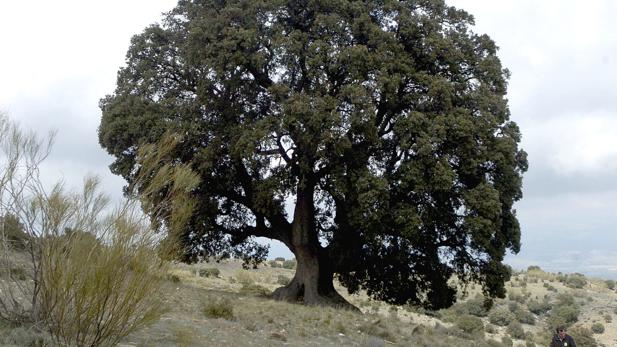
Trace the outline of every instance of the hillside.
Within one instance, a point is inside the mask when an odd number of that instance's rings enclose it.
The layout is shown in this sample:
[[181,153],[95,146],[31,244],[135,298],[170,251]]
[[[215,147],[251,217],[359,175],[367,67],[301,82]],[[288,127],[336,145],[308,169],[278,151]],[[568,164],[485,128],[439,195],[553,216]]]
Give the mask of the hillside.
[[[552,335],[546,326],[564,322],[573,326],[569,331],[577,340],[578,346],[616,346],[617,342],[613,317],[617,314],[614,282],[587,278],[578,274],[563,275],[547,273],[535,267],[514,275],[508,285],[508,298],[497,300],[491,311],[485,312],[477,288],[470,286],[467,295],[451,308],[430,313],[414,307],[393,307],[383,303],[370,300],[364,295],[346,295],[347,299],[362,310],[362,314],[329,308],[308,307],[269,300],[268,294],[293,276],[293,270],[282,267],[283,263],[272,261],[253,270],[243,270],[237,260],[218,263],[203,263],[194,265],[172,264],[165,286],[167,312],[155,323],[126,338],[119,346],[386,346],[546,346]],[[22,327],[10,329],[6,326],[0,330],[0,345],[26,345],[29,337]]]

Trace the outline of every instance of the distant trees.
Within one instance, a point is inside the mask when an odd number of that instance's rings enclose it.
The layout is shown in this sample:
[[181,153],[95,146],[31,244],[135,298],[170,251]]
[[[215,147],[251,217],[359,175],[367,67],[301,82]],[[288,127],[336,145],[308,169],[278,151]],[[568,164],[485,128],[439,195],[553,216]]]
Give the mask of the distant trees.
[[[182,138],[173,152],[173,164],[188,164],[200,177],[200,184],[193,192],[197,205],[180,239],[186,262],[213,255],[243,257],[247,262],[264,260],[268,249],[253,240],[259,236],[281,241],[293,252],[298,263],[293,281],[274,292],[275,298],[312,304],[348,305],[333,288],[333,275],[352,293],[364,288],[370,296],[392,303],[417,303],[435,309],[453,304],[457,291],[448,281],[454,275],[463,282],[480,282],[487,297],[503,296],[510,271],[502,262],[506,251],[519,252],[520,231],[513,204],[521,198],[522,173],[527,169],[526,153],[517,147],[521,137],[518,126],[510,120],[506,96],[508,71],[501,67],[495,43],[487,36],[472,33],[473,16],[438,1],[243,1],[181,0],[159,25],[152,25],[133,38],[127,54],[127,65],[119,71],[116,91],[101,100],[102,117],[99,132],[99,143],[116,158],[110,169],[132,184],[140,173],[138,150],[170,130]],[[294,205],[288,216],[286,204]]]

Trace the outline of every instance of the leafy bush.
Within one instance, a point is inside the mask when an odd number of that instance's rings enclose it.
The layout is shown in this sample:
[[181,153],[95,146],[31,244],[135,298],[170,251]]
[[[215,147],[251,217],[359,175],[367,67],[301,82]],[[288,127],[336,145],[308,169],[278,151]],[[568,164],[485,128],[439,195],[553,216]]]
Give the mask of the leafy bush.
[[200,277],[209,277],[218,278],[220,274],[220,270],[217,268],[205,268],[203,269],[199,269],[198,273]]
[[228,320],[234,320],[233,306],[230,300],[222,298],[207,297],[204,303],[203,312],[206,317],[213,318],[222,318]]
[[515,316],[515,318],[518,322],[526,324],[533,325],[535,324],[535,316],[529,311],[521,307],[519,307],[513,312]]
[[601,323],[593,323],[591,327],[592,332],[596,334],[600,334],[604,333],[605,329],[604,325]]
[[512,322],[514,318],[513,314],[509,311],[506,307],[500,306],[491,311],[488,316],[490,323],[500,326],[506,326]]
[[556,296],[556,306],[571,306],[576,305],[576,302],[574,296],[570,294],[564,293],[563,293]]
[[284,262],[286,259],[283,257],[276,257],[274,260],[278,262]]
[[508,295],[508,299],[521,304],[525,303],[526,299],[526,297],[520,293],[519,292],[511,291]]
[[612,316],[609,314],[605,314],[607,315],[604,315],[605,322],[607,323],[611,323],[612,321]]
[[26,247],[30,238],[28,234],[26,233],[23,225],[15,215],[10,213],[6,213],[0,217],[0,239],[7,243],[9,248],[17,250],[24,250]]
[[294,259],[290,260],[287,260],[283,262],[282,266],[286,269],[295,269],[296,267],[296,260]]
[[547,323],[550,329],[553,329],[558,326],[562,325],[569,326],[573,323],[578,322],[578,316],[580,312],[577,306],[569,305],[567,306],[558,306],[552,310],[547,318]]
[[608,289],[613,290],[615,289],[615,284],[617,283],[613,280],[606,280],[605,283]]
[[527,304],[528,309],[535,314],[540,315],[544,314],[549,311],[552,307],[548,300],[539,301],[534,299],[531,299]]
[[568,276],[564,284],[569,287],[571,288],[580,289],[584,287],[587,283],[587,280],[584,275],[580,274],[573,274],[569,276]]
[[593,335],[593,332],[589,329],[585,327],[579,326],[575,326],[569,329],[568,334],[574,337],[576,342],[577,347],[598,347],[598,344]]
[[459,317],[456,321],[455,324],[456,327],[465,332],[470,334],[479,332],[483,331],[484,327],[483,323],[481,319],[475,316],[469,315],[468,314]]
[[525,332],[521,324],[522,323],[520,323],[516,321],[512,321],[507,327],[507,331],[510,336],[517,339],[524,339],[525,337]]
[[280,261],[272,260],[268,262],[269,266],[273,268],[280,268],[283,266],[278,262]]

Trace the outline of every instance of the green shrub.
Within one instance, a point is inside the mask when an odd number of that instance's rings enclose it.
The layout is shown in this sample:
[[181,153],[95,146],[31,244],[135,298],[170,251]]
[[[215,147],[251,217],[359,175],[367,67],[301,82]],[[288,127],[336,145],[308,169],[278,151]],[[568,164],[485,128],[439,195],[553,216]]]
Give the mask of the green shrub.
[[272,260],[267,263],[271,266],[269,267],[276,268],[282,268],[282,265],[278,262],[280,261]]
[[548,300],[539,301],[534,299],[531,299],[527,304],[528,310],[537,315],[541,315],[544,314],[549,311],[552,307],[549,302]]
[[608,289],[612,290],[615,289],[615,284],[617,283],[613,280],[606,280],[605,283]]
[[6,213],[5,215],[0,217],[0,239],[5,240],[8,244],[9,248],[17,250],[24,250],[26,247],[31,237],[26,233],[23,225],[16,216],[12,214]]
[[556,306],[571,306],[576,305],[576,302],[574,296],[570,294],[564,293],[556,295]]
[[516,321],[512,321],[507,327],[507,331],[510,336],[517,339],[524,339],[525,337],[525,332],[521,324],[522,323],[520,323]]
[[605,329],[604,325],[601,323],[593,323],[591,327],[592,332],[596,334],[600,334],[604,333]]
[[569,287],[571,288],[580,289],[584,287],[587,283],[587,280],[584,275],[580,274],[573,274],[569,276],[568,276],[564,284]]
[[593,332],[589,329],[585,327],[579,326],[575,326],[569,329],[568,334],[574,337],[577,345],[577,347],[597,347],[598,344],[593,335]]
[[508,295],[508,299],[510,300],[521,304],[525,303],[526,299],[526,297],[520,293],[518,292],[511,291]]
[[287,260],[283,262],[282,266],[286,269],[295,269],[296,267],[296,260],[294,259],[290,260]]
[[276,256],[275,261],[280,262],[284,262],[286,259],[283,257],[277,257]]
[[470,334],[478,332],[483,331],[484,327],[483,323],[481,319],[475,316],[469,315],[468,314],[459,317],[456,321],[455,326],[464,332]]
[[491,323],[500,326],[506,326],[511,323],[514,318],[513,314],[505,307],[501,306],[496,308],[489,313],[488,318]]
[[577,306],[570,305],[568,306],[558,306],[552,310],[547,318],[547,323],[550,329],[553,329],[558,326],[562,325],[569,326],[573,323],[578,322],[578,316],[580,312]]
[[607,323],[611,323],[612,321],[612,316],[609,314],[605,314],[607,315],[604,315],[605,322]]
[[4,268],[0,268],[0,278],[5,278],[10,279],[13,281],[25,281],[29,276],[28,270],[22,267],[18,266],[10,265],[12,266],[7,266]]
[[221,298],[207,297],[204,303],[203,310],[204,315],[209,318],[216,318],[214,319],[222,318],[228,320],[234,320],[233,307],[231,301],[225,298]]
[[220,274],[220,270],[217,268],[203,268],[205,269],[200,269],[199,268],[198,273],[200,277],[211,277],[218,278]]
[[535,318],[533,314],[529,311],[521,307],[520,307],[514,311],[515,318],[518,322],[526,324],[533,325],[535,324]]

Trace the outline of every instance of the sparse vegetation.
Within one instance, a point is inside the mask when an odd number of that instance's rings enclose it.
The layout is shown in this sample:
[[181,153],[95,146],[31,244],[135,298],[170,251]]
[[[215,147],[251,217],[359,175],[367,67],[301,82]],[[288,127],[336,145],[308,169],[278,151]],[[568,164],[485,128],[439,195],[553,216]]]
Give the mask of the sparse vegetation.
[[218,278],[220,274],[220,270],[216,268],[205,268],[197,270],[200,277],[209,277]]
[[208,297],[204,299],[204,303],[203,312],[206,317],[213,318],[220,318],[228,320],[234,320],[233,306],[230,300],[225,298]]
[[287,260],[283,262],[282,267],[286,269],[295,269],[296,267],[296,263],[295,259],[290,259],[292,260]]
[[592,332],[596,334],[600,334],[604,333],[605,329],[604,325],[603,324],[598,322],[599,323],[596,323],[592,324],[591,328]]
[[500,326],[506,326],[511,323],[514,319],[514,315],[510,312],[508,308],[504,306],[499,306],[490,311],[488,317],[489,321],[493,324]]

